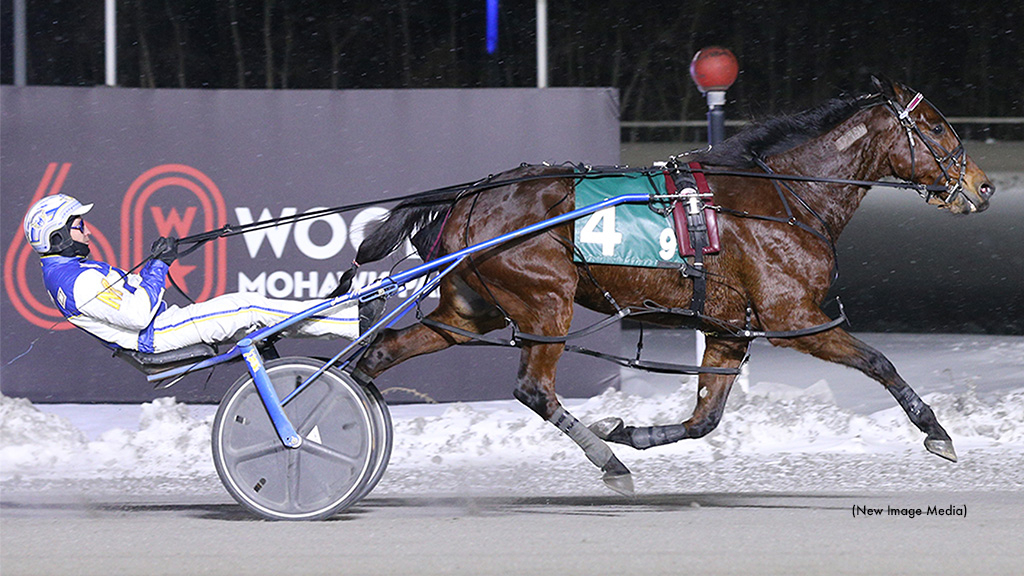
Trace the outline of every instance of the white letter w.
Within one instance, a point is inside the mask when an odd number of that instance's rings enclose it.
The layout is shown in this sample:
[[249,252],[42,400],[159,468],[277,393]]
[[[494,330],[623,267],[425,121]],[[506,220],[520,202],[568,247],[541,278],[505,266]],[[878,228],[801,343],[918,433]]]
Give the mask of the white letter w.
[[[265,237],[268,239],[276,258],[280,259],[293,223],[289,222],[277,226],[256,230],[242,234],[251,258],[255,258],[262,244]],[[235,207],[236,216],[240,225],[247,225],[253,223],[252,213],[248,207]],[[291,207],[284,207],[281,212],[281,218],[297,215],[297,208]],[[260,215],[259,221],[271,220],[272,216],[268,208],[264,208]]]

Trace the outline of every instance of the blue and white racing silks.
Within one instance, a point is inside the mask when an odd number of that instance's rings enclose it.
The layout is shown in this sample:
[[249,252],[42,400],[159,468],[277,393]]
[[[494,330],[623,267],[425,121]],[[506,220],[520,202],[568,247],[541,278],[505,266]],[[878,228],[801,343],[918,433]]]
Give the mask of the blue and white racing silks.
[[[159,353],[202,342],[213,344],[237,339],[240,334],[279,322],[319,304],[322,300],[299,301],[273,299],[254,293],[227,294],[183,307],[169,306],[162,300],[169,265],[157,260],[149,260],[137,274],[129,274],[108,264],[83,258],[46,255],[41,258],[45,286],[60,312],[72,323],[109,344],[120,348]],[[338,337],[355,338],[359,333],[358,306],[350,300],[296,325],[291,333],[296,336],[330,338]]]
[[106,263],[78,257],[66,257],[58,255],[46,255],[41,258],[44,284],[54,303],[69,322],[103,340],[122,348],[153,352],[153,327],[155,316],[166,309],[163,297],[168,265],[158,260],[151,260],[144,265],[138,274],[129,274]]

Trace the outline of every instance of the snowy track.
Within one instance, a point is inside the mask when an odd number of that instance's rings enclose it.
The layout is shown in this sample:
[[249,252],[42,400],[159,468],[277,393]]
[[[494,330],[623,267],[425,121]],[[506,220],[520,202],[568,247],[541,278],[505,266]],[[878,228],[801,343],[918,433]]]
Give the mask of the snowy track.
[[[388,472],[371,496],[334,521],[298,524],[256,522],[232,502],[214,473],[209,447],[213,406],[186,406],[168,398],[140,406],[35,406],[21,399],[0,398],[0,474],[3,574],[50,573],[252,573],[535,574],[546,568],[568,573],[674,574],[691,564],[719,573],[963,573],[1019,574],[1024,561],[1019,543],[1024,537],[1024,337],[868,335],[864,338],[886,352],[930,405],[953,438],[961,461],[953,464],[926,453],[922,436],[878,386],[859,374],[787,352],[755,349],[748,392],[735,388],[720,428],[707,438],[644,451],[613,447],[635,475],[637,498],[612,496],[572,442],[515,402],[394,406],[396,441]],[[694,384],[662,381],[660,394],[642,395],[610,390],[595,398],[564,402],[585,423],[613,414],[643,425],[677,422],[689,415],[694,401]],[[965,506],[967,517],[852,517],[857,505],[894,509]]]
[[[856,372],[786,351],[759,347],[752,352],[750,391],[735,387],[718,430],[706,438],[643,451],[615,445],[614,450],[634,473],[640,495],[681,491],[954,490],[1024,490],[1024,337],[869,335],[865,338],[893,357],[905,377],[924,397],[953,438],[961,461],[952,465],[923,451],[923,436],[879,386]],[[90,491],[146,493],[222,491],[211,461],[209,442],[214,406],[188,406],[167,398],[143,405],[33,405],[22,399],[0,399],[0,485],[6,493],[67,485],[91,485]],[[597,473],[571,441],[515,401],[437,405],[403,405],[392,407],[396,438],[389,470],[373,494],[381,496],[448,495],[605,495]],[[585,423],[613,415],[641,425],[680,422],[692,412],[695,385],[687,381],[660,382],[663,392],[643,395],[610,390],[592,399],[566,399],[565,405]]]
[[[91,502],[20,503],[3,508],[3,574],[72,574],[106,576],[110,574],[216,574],[475,575],[600,574],[677,575],[694,566],[709,574],[838,574],[1019,575],[1024,558],[1020,542],[1024,529],[1024,493],[940,492],[897,494],[871,492],[863,494],[790,493],[780,494],[685,493],[624,499],[616,496],[539,497],[369,498],[332,522],[276,523],[253,520],[237,506],[176,497],[173,502],[107,500]],[[908,515],[852,516],[857,506],[878,510],[965,509],[966,516]]]

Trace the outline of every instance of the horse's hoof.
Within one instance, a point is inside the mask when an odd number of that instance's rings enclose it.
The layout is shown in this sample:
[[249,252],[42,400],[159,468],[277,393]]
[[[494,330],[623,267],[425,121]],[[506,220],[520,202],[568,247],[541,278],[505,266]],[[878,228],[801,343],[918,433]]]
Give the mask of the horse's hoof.
[[625,465],[613,455],[611,458],[601,469],[605,472],[602,478],[603,482],[612,490],[622,495],[629,496],[634,495],[634,488],[631,473]]
[[634,487],[631,474],[627,472],[628,473],[617,475],[610,473],[605,473],[602,479],[605,485],[620,495],[629,496],[634,496]]
[[935,439],[926,439],[924,443],[925,446],[928,451],[952,462],[957,462],[957,457],[951,440]]
[[624,423],[621,418],[613,417],[609,417],[591,424],[588,427],[594,434],[603,440],[608,440],[614,433],[621,433],[624,428]]

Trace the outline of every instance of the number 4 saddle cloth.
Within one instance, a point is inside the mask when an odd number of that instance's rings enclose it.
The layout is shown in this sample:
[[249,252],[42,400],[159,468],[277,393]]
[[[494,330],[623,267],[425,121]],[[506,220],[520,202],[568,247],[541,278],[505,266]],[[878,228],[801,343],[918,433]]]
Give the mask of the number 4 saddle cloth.
[[591,173],[576,183],[576,207],[582,207],[625,194],[646,193],[655,196],[681,195],[678,200],[657,199],[645,204],[622,204],[599,211],[575,220],[575,261],[588,263],[648,267],[680,267],[686,257],[695,256],[694,245],[701,245],[703,254],[717,253],[720,249],[717,219],[711,191],[698,163],[694,162],[689,165],[690,170],[676,171],[660,171],[615,172],[604,175]]

